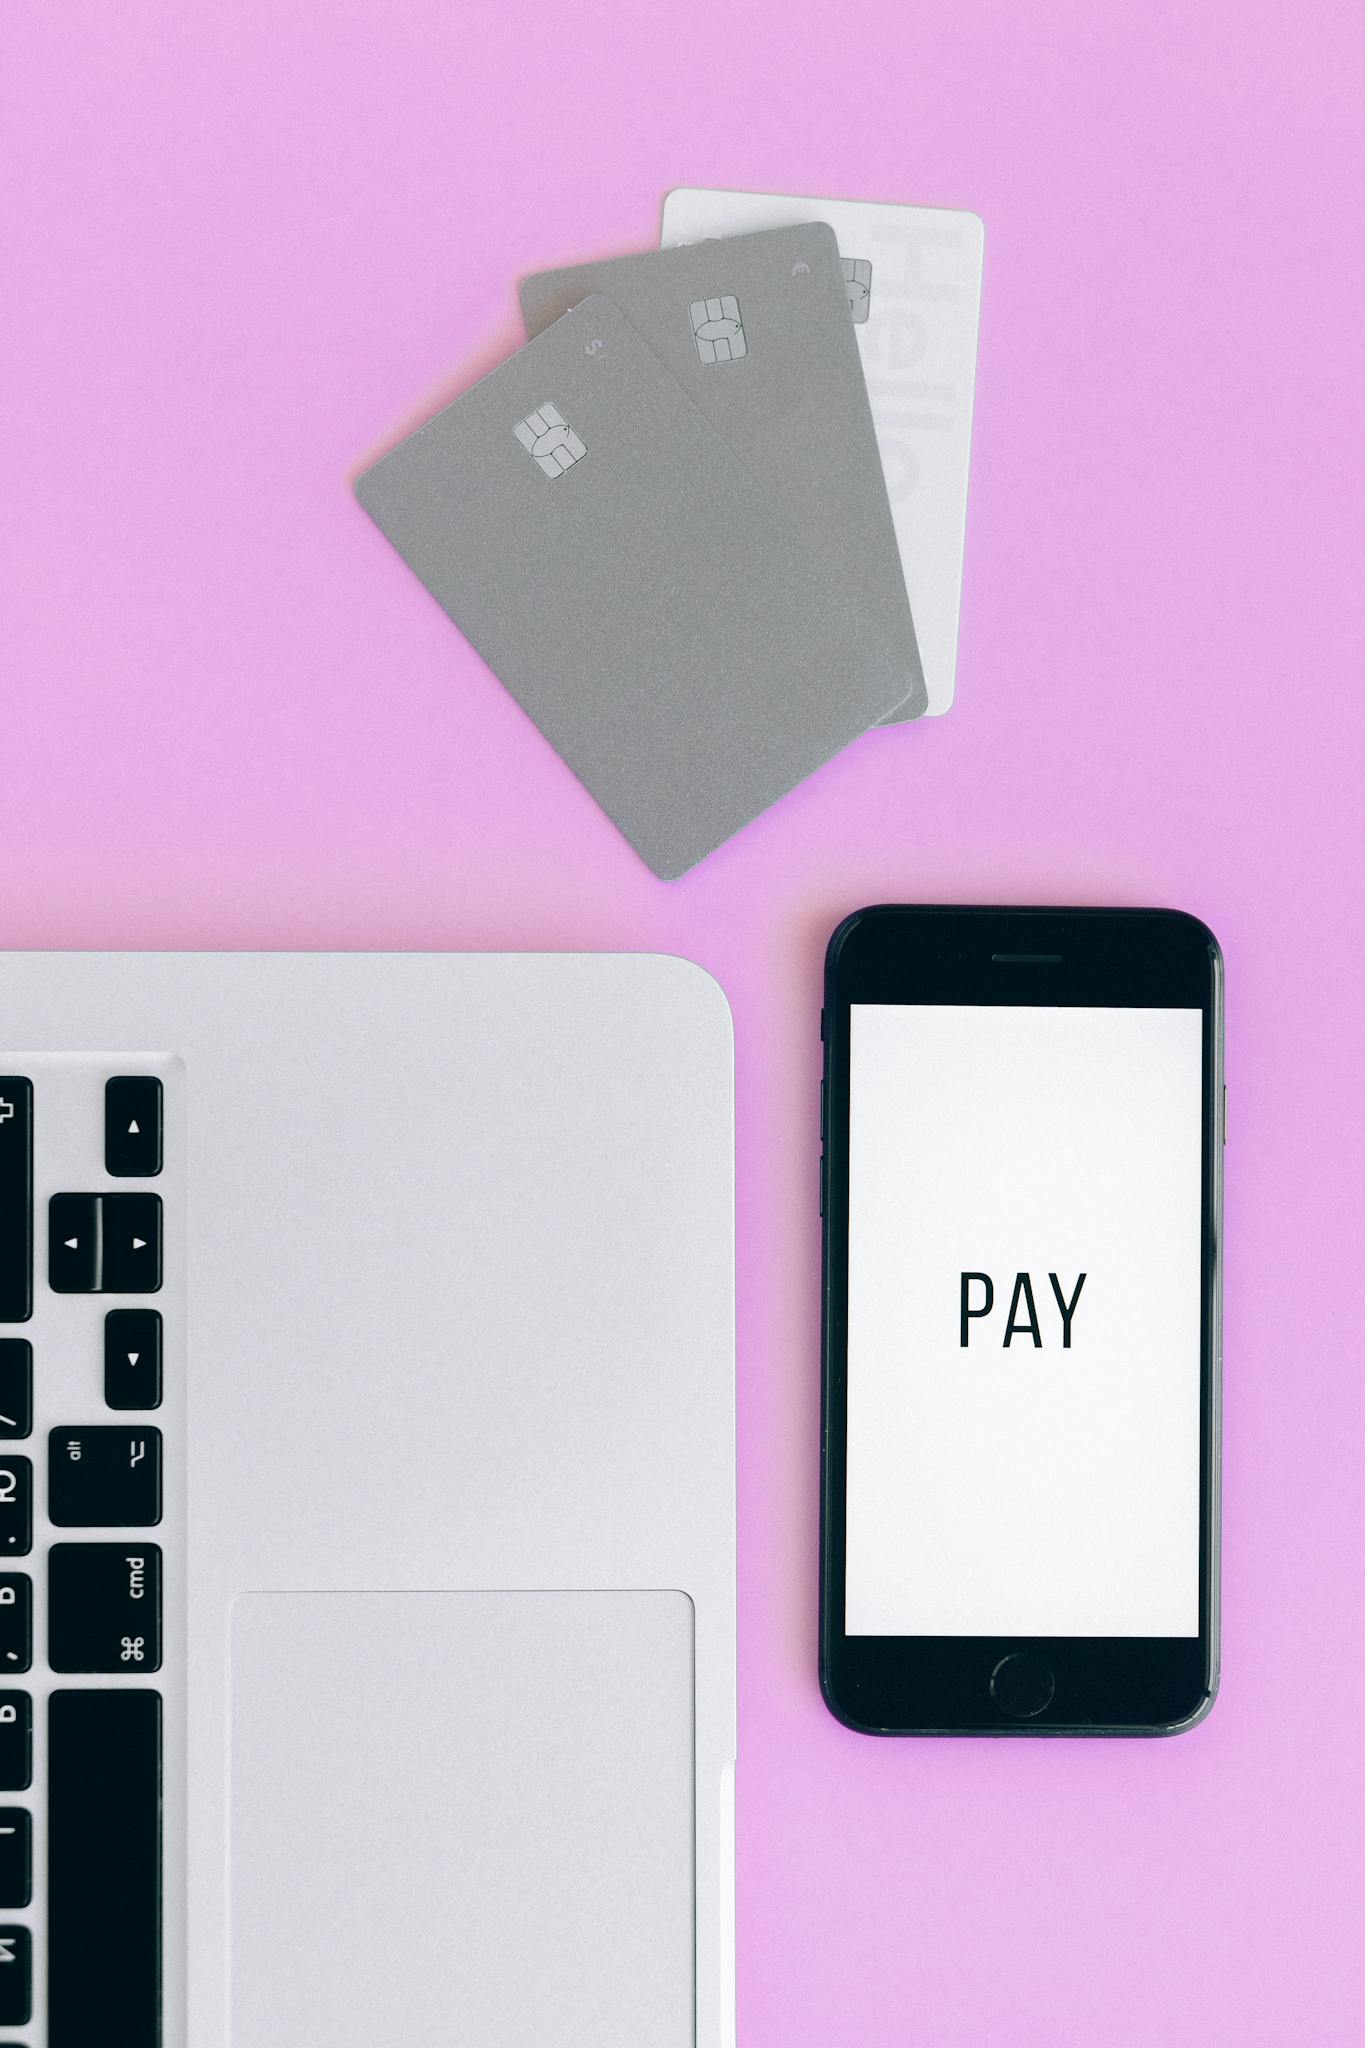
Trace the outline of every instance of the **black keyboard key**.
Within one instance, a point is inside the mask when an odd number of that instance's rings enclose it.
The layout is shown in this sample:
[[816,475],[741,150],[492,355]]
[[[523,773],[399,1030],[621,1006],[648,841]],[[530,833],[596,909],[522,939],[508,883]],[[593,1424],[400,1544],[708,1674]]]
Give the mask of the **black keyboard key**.
[[9,1457],[0,1462],[0,1556],[28,1555],[32,1546],[32,1467],[28,1457]]
[[58,1691],[50,1695],[48,1717],[48,2048],[85,2048],[117,2041],[119,2048],[158,2048],[161,2042],[162,1754],[161,1698],[154,1690],[131,1689]]
[[30,1787],[32,1775],[32,1699],[26,1691],[0,1691],[0,1791],[24,1791]]
[[51,1197],[49,1212],[49,1283],[54,1291],[65,1293],[153,1293],[162,1285],[162,1202],[158,1195],[138,1193],[98,1195],[64,1193]]
[[26,1672],[32,1667],[32,1582],[26,1575],[0,1573],[0,1672]]
[[33,1216],[33,1094],[31,1081],[19,1076],[0,1076],[0,1323],[28,1321],[32,1313]]
[[100,1284],[102,1291],[120,1293],[152,1293],[162,1285],[162,1204],[159,1195],[126,1193],[102,1197],[102,1260]]
[[163,1085],[157,1077],[121,1076],[107,1080],[105,1094],[105,1169],[113,1177],[153,1177],[162,1171],[163,1127]]
[[55,1291],[64,1293],[93,1292],[98,1289],[99,1215],[99,1198],[93,1195],[61,1194],[52,1197],[49,1206],[49,1285]]
[[48,1615],[48,1661],[53,1669],[65,1673],[118,1673],[135,1676],[161,1669],[161,1553],[159,1547],[88,1543],[58,1543],[49,1550]]
[[16,1808],[0,1808],[0,1909],[26,1908],[31,1902],[31,1816],[27,1810]]
[[17,1925],[0,1925],[0,2025],[7,2027],[26,2025],[32,2017],[32,1962],[30,1929]]
[[59,1527],[149,1527],[161,1522],[161,1437],[158,1429],[135,1425],[55,1428],[49,1432],[49,1519]]
[[25,1438],[32,1432],[32,1347],[27,1339],[0,1338],[0,1441]]
[[122,1309],[109,1311],[105,1319],[104,1342],[104,1391],[106,1406],[119,1410],[151,1410],[160,1406],[162,1397],[162,1319],[159,1311],[147,1309]]

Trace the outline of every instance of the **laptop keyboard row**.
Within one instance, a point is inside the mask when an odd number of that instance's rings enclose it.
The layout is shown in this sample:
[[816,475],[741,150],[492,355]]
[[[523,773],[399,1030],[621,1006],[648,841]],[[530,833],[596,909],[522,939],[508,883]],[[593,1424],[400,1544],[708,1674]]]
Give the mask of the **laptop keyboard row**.
[[[162,2029],[163,1575],[162,1535],[165,1441],[150,1417],[162,1409],[165,1347],[162,1314],[141,1301],[66,1322],[59,1297],[82,1295],[153,1296],[163,1284],[163,1201],[154,1188],[89,1185],[100,1179],[155,1181],[163,1167],[164,1088],[154,1074],[114,1075],[103,1083],[103,1132],[89,1130],[87,1185],[44,1193],[35,1178],[35,1142],[45,1098],[32,1073],[0,1075],[0,2030],[45,2026],[44,2048],[87,2048],[96,2041],[157,2048]],[[53,1075],[54,1100],[70,1137],[71,1103],[60,1066]],[[46,1220],[46,1261],[34,1255]],[[50,1336],[54,1374],[44,1376]]]

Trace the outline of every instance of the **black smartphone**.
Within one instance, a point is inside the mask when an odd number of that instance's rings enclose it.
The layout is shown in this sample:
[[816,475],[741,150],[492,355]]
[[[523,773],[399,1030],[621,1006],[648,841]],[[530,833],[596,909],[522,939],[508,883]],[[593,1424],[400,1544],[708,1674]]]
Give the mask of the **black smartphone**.
[[1209,1710],[1217,1687],[1221,1192],[1224,1124],[1221,951],[1206,925],[1170,911],[879,906],[856,912],[835,931],[826,958],[821,1183],[824,1235],[821,1683],[828,1707],[851,1728],[871,1733],[1151,1734],[1189,1728]]

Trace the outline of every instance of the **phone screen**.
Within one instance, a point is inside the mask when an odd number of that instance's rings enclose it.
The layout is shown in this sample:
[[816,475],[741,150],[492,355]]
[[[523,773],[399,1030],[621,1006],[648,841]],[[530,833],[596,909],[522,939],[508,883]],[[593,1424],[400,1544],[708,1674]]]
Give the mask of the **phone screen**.
[[1193,1637],[1199,1634],[1200,1536],[1202,1019],[1200,1009],[853,1004],[849,1040],[846,1629],[848,1636]]

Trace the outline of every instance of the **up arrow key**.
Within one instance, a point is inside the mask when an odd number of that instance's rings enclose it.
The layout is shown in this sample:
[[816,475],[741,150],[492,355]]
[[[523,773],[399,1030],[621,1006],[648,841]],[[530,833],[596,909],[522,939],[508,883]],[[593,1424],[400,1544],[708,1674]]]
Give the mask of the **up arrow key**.
[[105,1168],[114,1177],[139,1178],[157,1176],[162,1170],[163,1085],[155,1075],[122,1075],[107,1080],[105,1090]]

